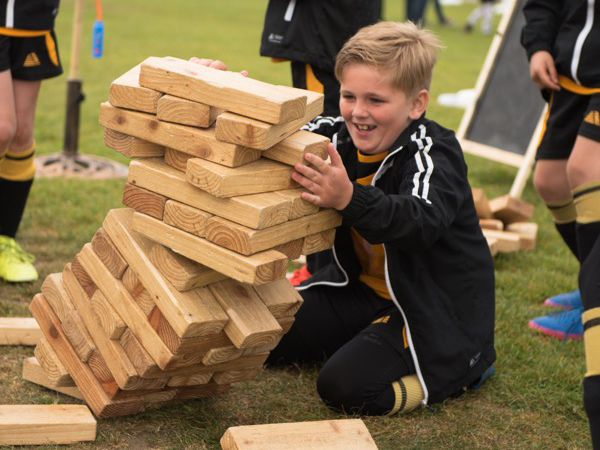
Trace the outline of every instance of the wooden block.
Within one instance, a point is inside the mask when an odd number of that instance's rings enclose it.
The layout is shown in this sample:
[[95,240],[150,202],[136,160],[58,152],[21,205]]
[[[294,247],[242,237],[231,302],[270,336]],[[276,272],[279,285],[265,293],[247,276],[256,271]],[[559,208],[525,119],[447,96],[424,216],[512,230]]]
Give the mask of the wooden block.
[[333,209],[324,209],[316,213],[260,230],[256,230],[246,227],[216,216],[209,219],[206,228],[206,239],[216,244],[245,255],[251,255],[256,253],[290,241],[335,228],[341,224],[341,216]]
[[241,348],[267,344],[280,338],[283,333],[281,327],[250,285],[237,282],[233,280],[227,280],[209,285],[210,289],[230,318],[223,329],[236,347]]
[[238,73],[218,70],[183,60],[149,57],[142,63],[140,78],[141,85],[183,98],[207,104],[246,116],[272,123],[285,123],[304,116],[306,109],[306,95],[290,90],[284,90],[279,87],[246,77]]
[[164,163],[168,165],[181,172],[185,173],[187,165],[187,161],[195,156],[170,148],[167,148],[165,152],[164,159]]
[[185,257],[159,244],[153,246],[149,255],[151,261],[169,282],[179,291],[187,291],[194,288],[207,285],[227,278],[226,276],[204,265],[200,264]]
[[[150,354],[156,363],[163,369],[173,363],[176,359],[150,325],[145,314],[141,310],[119,280],[114,279],[98,259],[90,245],[86,244],[78,255],[83,266],[120,316],[134,334]],[[139,371],[134,369],[136,373]]]
[[310,235],[305,237],[303,241],[302,254],[307,255],[319,252],[325,250],[329,249],[333,246],[335,238],[335,229],[331,229]]
[[[104,228],[145,287],[149,291],[157,305],[180,337],[200,336],[219,332],[227,321],[227,317],[218,303],[206,289],[201,287],[185,292],[178,292],[151,262],[149,256],[154,243],[147,238],[134,231],[132,225],[132,211],[124,209],[109,211],[104,221]],[[155,219],[148,216],[143,216],[161,223]],[[133,327],[129,326],[139,339]]]
[[64,364],[84,396],[86,402],[98,418],[111,417],[137,413],[143,409],[143,399],[133,397],[113,402],[107,395],[104,390],[87,365],[81,361],[68,342],[62,331],[58,319],[40,293],[33,298],[29,308],[38,321],[45,336]]
[[232,383],[249,381],[253,379],[262,372],[263,368],[261,366],[255,368],[235,370],[228,371],[215,373],[213,377],[213,381],[218,384],[230,384]]
[[80,286],[84,289],[87,299],[90,300],[97,289],[97,286],[93,282],[80,263],[76,256],[72,261],[70,266],[70,270],[77,280]]
[[180,376],[174,376],[169,379],[168,386],[173,387],[191,386],[196,385],[200,385],[208,383],[212,379],[213,374],[209,372],[208,373]]
[[303,300],[300,294],[294,288],[286,278],[269,283],[253,287],[260,299],[265,305],[273,316],[278,319],[284,317],[292,316],[298,311],[302,304]]
[[170,248],[188,258],[205,265],[236,280],[253,284],[262,284],[284,278],[287,268],[287,257],[281,253],[271,250],[260,252],[250,256],[244,256],[220,246],[206,240],[177,229],[155,219],[138,213],[134,213],[132,224],[134,230]]
[[129,158],[137,158],[160,157],[164,156],[165,152],[165,147],[161,145],[141,139],[137,137],[128,135],[115,130],[104,128],[104,144],[108,147]]
[[489,204],[494,218],[501,220],[505,224],[509,224],[515,222],[521,222],[528,221],[533,216],[534,206],[519,199],[506,195],[490,200]]
[[46,339],[41,338],[34,350],[34,354],[40,365],[46,374],[46,376],[54,386],[61,387],[72,387],[75,385],[73,380],[68,371]]
[[499,231],[486,229],[482,229],[483,233],[486,238],[493,238],[497,240],[495,246],[498,252],[514,252],[520,250],[520,238],[518,234],[506,231]]
[[47,276],[42,285],[41,288],[42,293],[61,322],[63,322],[68,312],[74,310],[75,308],[71,302],[62,284],[62,277],[60,273],[55,273]]
[[254,119],[230,112],[224,112],[217,118],[215,135],[217,139],[245,146],[262,150],[266,150],[272,147],[279,142],[297,131],[304,125],[322,113],[324,101],[324,95],[320,93],[299,90],[298,93],[303,93],[307,96],[306,111],[303,117],[286,123],[276,125]]
[[330,140],[323,136],[303,130],[299,130],[282,140],[269,149],[262,152],[261,156],[293,166],[298,163],[306,163],[303,156],[307,153],[311,153],[320,157],[321,159],[326,160],[328,156],[327,149]]
[[359,419],[333,420],[241,426],[228,428],[220,441],[222,450],[257,450],[267,448],[271,450],[377,450],[377,447],[363,421]]
[[168,402],[174,399],[178,391],[177,389],[170,389],[168,390],[164,390],[144,395],[143,398],[145,403],[148,404],[159,403],[164,404],[162,403]]
[[476,211],[478,217],[483,219],[487,219],[492,218],[492,212],[490,208],[489,202],[485,193],[482,189],[478,188],[472,188],[472,193]]
[[86,406],[82,405],[0,405],[0,445],[36,445],[59,444],[71,444],[84,441],[94,441],[96,437],[96,421]]
[[171,148],[205,159],[231,167],[236,167],[258,159],[261,151],[234,144],[218,141],[214,135],[214,128],[203,129],[199,128],[159,121],[156,116],[139,112],[116,108],[106,102],[101,104],[99,118],[100,124],[104,127],[130,135],[167,147]]
[[68,313],[65,320],[62,324],[63,332],[82,361],[87,362],[91,354],[97,348],[88,332],[80,316],[76,310],[73,310]]
[[234,345],[228,345],[228,346],[212,348],[208,351],[207,351],[202,360],[202,363],[206,365],[212,365],[221,363],[233,360],[243,355],[243,349],[238,348]]
[[273,247],[273,250],[277,251],[286,255],[289,260],[295,260],[299,258],[302,254],[303,245],[304,241],[304,238],[300,238],[289,242],[278,245]]
[[31,318],[0,317],[0,345],[16,345],[33,346],[37,344],[42,335],[35,319]]
[[23,360],[22,378],[25,380],[43,387],[80,400],[84,400],[83,396],[72,380],[72,386],[59,387],[55,385],[53,380],[50,379],[35,357],[28,357]]
[[140,212],[144,213],[161,220],[163,219],[165,204],[168,199],[164,196],[140,187],[130,183],[126,183],[123,192],[123,205],[130,207]]
[[275,191],[299,186],[291,177],[294,170],[292,167],[273,161],[262,158],[240,167],[234,168],[227,167],[198,158],[192,158],[187,161],[186,178],[188,182],[217,197],[224,198]]
[[204,128],[210,127],[215,121],[218,115],[224,112],[223,110],[201,103],[169,95],[164,95],[158,100],[157,117],[159,120]]
[[278,318],[278,321],[283,330],[284,334],[288,332],[292,326],[295,321],[295,320],[294,316],[288,316],[290,317],[286,317]]
[[159,99],[163,94],[155,90],[140,86],[139,81],[140,69],[140,65],[137,65],[119,77],[111,83],[109,94],[109,100],[110,104],[119,107],[156,114]]
[[517,233],[520,237],[520,250],[531,250],[535,249],[537,236],[538,226],[535,222],[515,222],[507,225],[507,231]]
[[127,268],[127,263],[118,251],[104,230],[101,227],[95,234],[91,242],[92,247],[97,255],[115,278],[120,279]]
[[98,290],[94,294],[90,300],[92,309],[100,326],[104,331],[107,337],[112,340],[119,340],[128,327],[126,325],[106,298],[102,292]]
[[184,400],[196,398],[201,398],[212,397],[226,393],[230,387],[229,385],[222,385],[210,382],[206,384],[194,386],[184,387],[180,388],[174,400]]
[[491,255],[494,256],[498,253],[498,249],[497,246],[498,240],[497,238],[489,237],[485,236]]
[[213,216],[212,214],[206,212],[174,200],[168,200],[165,205],[165,210],[163,220],[167,224],[188,232],[200,237],[204,237],[207,222],[209,218]]
[[299,219],[298,218],[317,213],[319,211],[319,207],[301,198],[301,193],[307,190],[303,188],[279,190],[274,193],[288,199],[291,201],[291,208],[289,220]]
[[170,376],[168,377],[180,376],[230,370],[237,369],[242,369],[256,367],[264,364],[269,354],[267,351],[266,353],[239,357],[231,361],[208,366],[203,364],[197,364],[186,366],[182,366],[164,370],[157,373],[152,373],[148,374],[148,378]]
[[125,352],[128,356],[130,360],[139,372],[154,370],[158,370],[158,367],[150,355],[131,331],[128,328],[121,337],[120,342]]
[[125,272],[122,280],[125,287],[131,295],[137,304],[147,317],[151,312],[155,307],[156,305],[152,297],[139,280],[139,279],[130,267]]
[[259,229],[269,227],[287,221],[290,215],[291,202],[276,193],[268,193],[249,195],[231,198],[218,198],[191,185],[185,181],[185,176],[178,171],[157,160],[138,161],[130,162],[129,171],[129,182],[183,203],[225,218],[249,227]]
[[[76,306],[81,317],[105,362],[111,375],[111,381],[113,378],[119,388],[125,390],[138,390],[155,388],[156,384],[151,380],[150,381],[142,379],[139,372],[129,359],[119,341],[109,339],[105,332],[97,320],[92,308],[90,300],[80,284],[73,274],[69,263],[65,268],[62,275],[64,285],[72,301]],[[89,359],[88,364],[93,365]],[[89,358],[93,357],[94,351]],[[116,301],[122,300],[119,297]],[[114,295],[118,294],[115,290]]]
[[479,222],[482,229],[489,229],[499,231],[503,231],[504,227],[504,223],[500,220],[496,219],[480,219]]

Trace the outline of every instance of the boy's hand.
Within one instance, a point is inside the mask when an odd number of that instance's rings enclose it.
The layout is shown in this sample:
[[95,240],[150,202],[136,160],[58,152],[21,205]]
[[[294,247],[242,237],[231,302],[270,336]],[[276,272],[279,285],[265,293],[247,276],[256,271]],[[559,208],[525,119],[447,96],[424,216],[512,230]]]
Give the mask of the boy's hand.
[[313,167],[309,167],[300,163],[295,165],[296,172],[292,173],[292,178],[301,185],[312,193],[304,192],[300,197],[320,207],[332,207],[338,210],[344,209],[349,203],[352,197],[353,191],[353,186],[348,176],[339,154],[335,149],[333,144],[329,144],[328,151],[330,158],[330,163],[313,154],[307,153],[304,157]]
[[552,55],[548,52],[543,50],[533,54],[530,60],[530,75],[535,84],[541,89],[548,89],[556,91],[560,90],[560,86],[558,83],[557,73]]
[[[202,58],[192,57],[189,61],[212,68],[226,71],[228,70],[227,65],[223,62],[219,60],[206,59]],[[240,73],[244,76],[248,76],[248,71],[242,70]]]

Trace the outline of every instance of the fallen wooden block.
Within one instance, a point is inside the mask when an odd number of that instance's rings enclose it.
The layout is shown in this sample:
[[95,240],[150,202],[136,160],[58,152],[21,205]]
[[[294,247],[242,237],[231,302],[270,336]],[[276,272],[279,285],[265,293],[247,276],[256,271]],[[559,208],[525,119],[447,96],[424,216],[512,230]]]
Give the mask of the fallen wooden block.
[[281,190],[298,187],[298,185],[291,177],[294,170],[292,167],[266,159],[261,159],[236,168],[231,168],[198,158],[188,159],[186,170],[186,181],[219,198],[224,198]]
[[215,270],[239,281],[252,284],[263,284],[283,278],[286,272],[288,259],[285,255],[273,250],[268,250],[256,253],[250,256],[245,256],[215,244],[207,240],[175,228],[148,216],[138,213],[134,213],[132,223],[132,229],[148,238],[168,247],[188,258],[201,264],[209,266]]
[[501,220],[497,219],[480,219],[479,222],[481,228],[494,230],[501,231],[504,229],[504,224]]
[[520,238],[518,234],[506,231],[499,231],[486,229],[482,229],[483,233],[486,238],[493,238],[497,240],[495,245],[498,252],[514,252],[520,250]]
[[159,99],[163,94],[155,90],[140,86],[139,81],[140,69],[140,65],[137,65],[119,77],[111,83],[109,94],[109,102],[114,106],[151,113],[156,113]]
[[201,190],[185,181],[184,174],[157,160],[138,160],[130,162],[129,171],[129,182],[138,186],[160,194],[183,203],[252,228],[261,229],[285,222],[289,219],[291,210],[291,201],[275,193],[266,193],[221,199]]
[[25,380],[43,387],[80,400],[84,400],[83,396],[72,380],[72,385],[61,387],[56,385],[47,375],[45,371],[35,357],[28,357],[23,360],[22,378]]
[[96,421],[86,406],[82,405],[0,405],[0,445],[29,445],[70,444],[85,441],[94,441],[96,437]]
[[42,335],[35,319],[31,318],[0,317],[0,345],[14,345],[33,346],[37,344]]
[[485,236],[488,246],[490,250],[491,255],[494,256],[498,253],[497,245],[498,239],[491,237],[489,237]]
[[279,142],[297,131],[304,125],[322,113],[324,101],[324,95],[319,93],[308,91],[302,91],[298,94],[304,93],[307,97],[306,111],[303,117],[289,122],[276,125],[229,112],[225,112],[218,117],[216,121],[216,126],[215,135],[217,139],[245,146],[262,150],[266,150],[272,147]]
[[165,147],[161,145],[151,142],[113,130],[105,128],[104,133],[104,144],[108,147],[129,158],[137,158],[162,157],[165,152]]
[[531,250],[535,249],[537,236],[538,226],[535,222],[514,222],[507,225],[506,230],[518,234],[520,237],[521,250]]
[[485,193],[482,189],[478,188],[472,188],[472,193],[476,211],[478,217],[484,219],[488,219],[493,217],[492,212],[490,208],[489,202]]
[[489,204],[494,218],[501,220],[506,225],[515,222],[521,222],[528,221],[533,215],[534,209],[533,205],[527,203],[515,197],[511,197],[510,195],[506,195],[490,200]]
[[292,134],[276,144],[272,147],[262,152],[260,157],[265,157],[271,159],[293,166],[298,163],[305,163],[304,156],[307,152],[317,155],[322,159],[326,160],[328,156],[327,150],[330,140],[323,136],[303,130],[299,130]]
[[100,107],[99,121],[102,126],[114,130],[187,153],[197,157],[231,167],[236,167],[257,160],[260,156],[260,151],[246,147],[217,140],[214,135],[214,128],[203,129],[189,126],[160,121],[153,115],[114,107],[107,102],[103,102]]
[[131,183],[126,183],[123,192],[123,205],[161,220],[163,219],[165,205],[168,198],[163,195],[142,188]]
[[170,95],[163,95],[159,100],[156,114],[158,119],[164,121],[205,128],[210,127],[215,121],[218,115],[225,112],[221,109],[204,104]]
[[376,450],[377,447],[363,421],[359,419],[344,419],[340,420],[334,420],[273,424],[241,426],[228,428],[220,440],[222,450],[262,450],[267,448],[271,450]]
[[139,81],[141,85],[179,97],[192,100],[246,116],[272,123],[285,123],[304,116],[306,109],[306,96],[290,90],[283,90],[276,86],[246,77],[238,73],[218,70],[191,62],[172,58],[163,58],[151,57],[142,62]]

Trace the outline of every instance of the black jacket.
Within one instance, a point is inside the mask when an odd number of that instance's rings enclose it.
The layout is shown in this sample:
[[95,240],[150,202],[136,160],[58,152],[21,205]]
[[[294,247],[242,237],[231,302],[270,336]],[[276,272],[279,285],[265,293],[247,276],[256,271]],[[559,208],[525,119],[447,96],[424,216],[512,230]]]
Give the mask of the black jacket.
[[600,86],[600,67],[598,63],[600,56],[600,1],[593,2],[593,9],[588,9],[588,0],[528,0],[524,7],[526,23],[522,31],[521,42],[527,51],[528,59],[537,51],[545,50],[553,55],[558,73],[567,76],[577,83],[586,87],[596,88]]
[[8,0],[0,0],[0,27],[28,30],[53,30],[55,18],[58,13],[59,5],[59,0],[15,0],[7,10]]
[[265,17],[260,50],[260,55],[308,63],[323,70],[333,72],[337,54],[345,42],[362,27],[375,23],[379,20],[381,11],[381,0],[270,0]]
[[[383,244],[385,249],[387,287],[405,319],[408,339],[418,375],[425,392],[425,402],[439,402],[453,395],[479,378],[495,360],[494,337],[495,296],[493,260],[480,227],[467,177],[467,168],[461,148],[452,132],[423,117],[415,121],[401,134],[377,172],[372,186],[363,186],[353,181],[354,191],[350,204],[341,212],[343,223],[337,230],[333,251],[334,262],[320,270],[300,286],[300,290],[321,284],[344,285],[359,277],[360,266],[353,249],[349,229],[353,226],[370,244]],[[310,125],[311,131],[330,136],[342,158],[351,180],[356,180],[357,151],[342,119],[317,119]]]

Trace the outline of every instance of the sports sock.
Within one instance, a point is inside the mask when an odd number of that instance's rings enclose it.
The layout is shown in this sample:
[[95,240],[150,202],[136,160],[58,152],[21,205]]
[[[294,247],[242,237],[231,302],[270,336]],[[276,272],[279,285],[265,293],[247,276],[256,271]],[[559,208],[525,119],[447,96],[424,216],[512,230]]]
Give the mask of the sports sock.
[[577,259],[578,257],[578,253],[576,231],[576,208],[572,197],[562,200],[550,202],[546,202],[546,205],[553,218],[554,223],[556,228],[563,240]]
[[0,216],[0,234],[11,237],[15,237],[21,221],[27,200],[35,175],[34,156],[35,148],[35,144],[26,152],[17,153],[9,151],[6,154],[4,159],[0,165],[0,210],[2,213]]
[[577,241],[579,260],[583,264],[594,247],[600,235],[600,180],[596,180],[579,186],[573,190],[573,194],[575,206],[577,212],[576,227]]
[[584,339],[586,362],[587,369],[583,383],[584,393],[583,391],[584,404],[590,427],[593,445],[595,449],[600,448],[600,325],[600,308],[597,307],[584,312],[582,317],[584,326]]
[[409,375],[403,377],[398,381],[393,382],[392,385],[395,395],[395,402],[393,408],[387,415],[392,415],[397,413],[402,414],[410,412],[417,407],[424,398],[424,393],[420,383],[416,375]]

